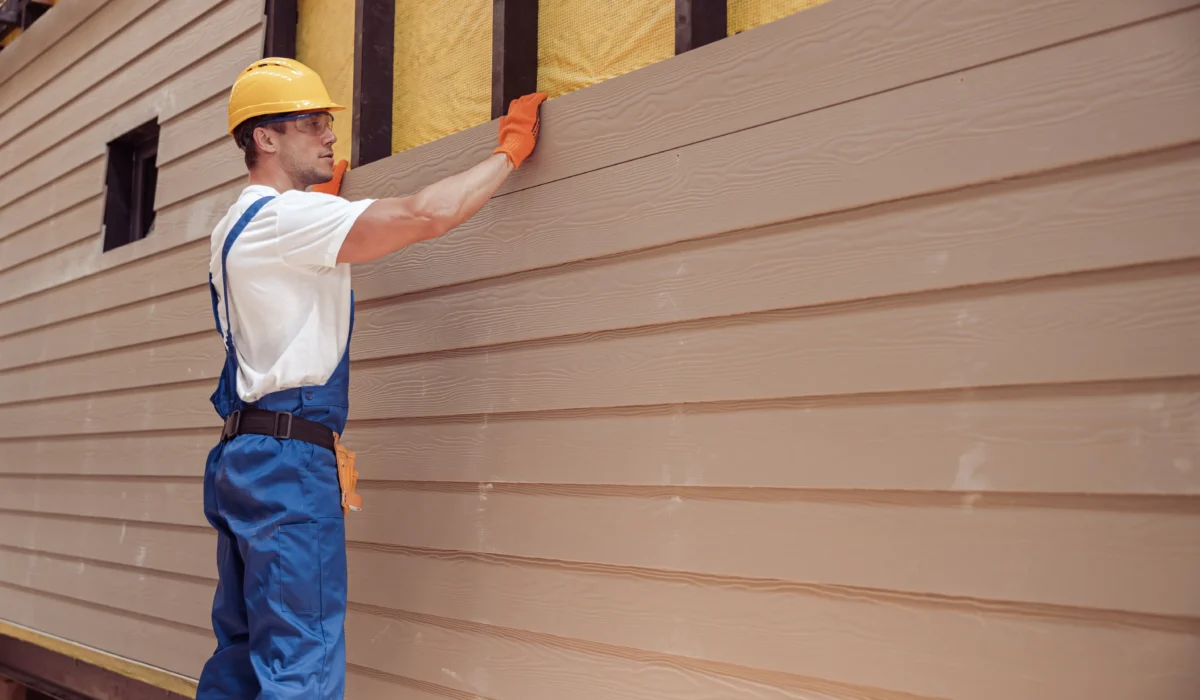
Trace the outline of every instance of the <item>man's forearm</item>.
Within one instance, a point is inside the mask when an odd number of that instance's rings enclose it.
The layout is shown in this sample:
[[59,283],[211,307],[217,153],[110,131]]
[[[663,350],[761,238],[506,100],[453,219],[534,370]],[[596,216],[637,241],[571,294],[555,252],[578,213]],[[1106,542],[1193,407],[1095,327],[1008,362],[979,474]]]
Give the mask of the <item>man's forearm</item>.
[[509,159],[503,154],[494,154],[487,159],[467,170],[433,183],[413,196],[415,210],[422,213],[434,222],[433,236],[439,236],[466,221],[479,211],[499,188],[513,169]]
[[411,196],[378,200],[370,205],[358,218],[342,245],[337,258],[338,263],[361,263],[379,259],[408,245],[440,236],[467,220],[481,209],[514,169],[504,154],[496,154],[467,170],[434,183]]

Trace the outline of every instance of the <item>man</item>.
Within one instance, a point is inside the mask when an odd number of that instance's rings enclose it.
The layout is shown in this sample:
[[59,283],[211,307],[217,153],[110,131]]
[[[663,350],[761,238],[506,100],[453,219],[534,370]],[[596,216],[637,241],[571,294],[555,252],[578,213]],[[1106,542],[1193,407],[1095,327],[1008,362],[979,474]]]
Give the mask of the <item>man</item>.
[[499,147],[483,162],[408,197],[349,201],[337,196],[346,162],[333,163],[331,120],[342,107],[332,102],[319,76],[298,61],[270,57],[254,62],[237,77],[229,99],[229,130],[244,152],[250,182],[212,233],[210,277],[214,319],[226,342],[226,361],[211,402],[226,424],[205,465],[204,510],[218,534],[218,582],[211,615],[218,646],[202,670],[197,698],[343,698],[345,662],[344,625],[347,592],[344,515],[358,504],[352,455],[339,443],[348,412],[349,345],[354,315],[349,264],[376,260],[412,243],[438,237],[473,216],[534,149],[544,93],[515,99],[500,124]]

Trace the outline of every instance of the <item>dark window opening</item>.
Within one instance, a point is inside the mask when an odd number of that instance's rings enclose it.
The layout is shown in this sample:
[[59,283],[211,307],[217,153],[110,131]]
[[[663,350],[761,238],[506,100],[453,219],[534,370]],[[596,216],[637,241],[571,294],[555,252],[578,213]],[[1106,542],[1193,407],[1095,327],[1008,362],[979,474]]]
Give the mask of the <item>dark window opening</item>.
[[156,160],[159,136],[159,126],[156,120],[142,125],[108,144],[108,157],[106,177],[106,193],[104,215],[104,252],[146,237],[153,229],[155,218],[154,199],[157,180]]

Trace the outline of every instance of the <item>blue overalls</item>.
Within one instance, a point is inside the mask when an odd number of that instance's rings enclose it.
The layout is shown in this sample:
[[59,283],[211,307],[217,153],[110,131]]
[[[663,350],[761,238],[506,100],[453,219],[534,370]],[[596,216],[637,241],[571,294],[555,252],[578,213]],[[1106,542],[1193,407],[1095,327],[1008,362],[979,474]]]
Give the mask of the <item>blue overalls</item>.
[[[204,482],[204,512],[218,533],[217,556],[219,578],[211,614],[218,647],[202,669],[197,700],[273,698],[327,699],[344,697],[347,576],[344,520],[334,451],[297,439],[279,439],[272,435],[243,434],[217,444],[208,454]],[[336,370],[324,385],[286,389],[266,395],[253,404],[257,408],[288,413],[319,423],[341,434],[348,414],[349,338]],[[225,330],[225,364],[211,401],[223,420],[244,405],[237,392],[238,363],[231,333]],[[225,311],[229,319],[227,256],[247,224],[272,197],[256,199],[228,233],[222,251]],[[210,290],[218,332],[222,332],[215,289],[210,278]],[[353,334],[354,303],[352,294],[350,330]]]

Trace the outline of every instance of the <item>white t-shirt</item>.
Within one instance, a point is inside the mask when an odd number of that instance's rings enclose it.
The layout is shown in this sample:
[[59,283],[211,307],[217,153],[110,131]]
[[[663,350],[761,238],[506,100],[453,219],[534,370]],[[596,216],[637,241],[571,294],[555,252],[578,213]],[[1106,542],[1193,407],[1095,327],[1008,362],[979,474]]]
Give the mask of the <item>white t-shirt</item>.
[[[355,219],[375,200],[350,201],[332,195],[294,190],[281,194],[269,186],[253,185],[247,186],[211,234],[210,269],[217,295],[222,329],[231,328],[239,366],[237,389],[243,401],[252,402],[276,390],[325,383],[340,361],[348,340],[351,291],[350,265],[336,263],[338,252]],[[229,273],[229,313],[234,317],[230,328],[225,315],[221,255],[226,235],[244,211],[262,196],[276,197],[260,209],[232,246],[226,263]]]

